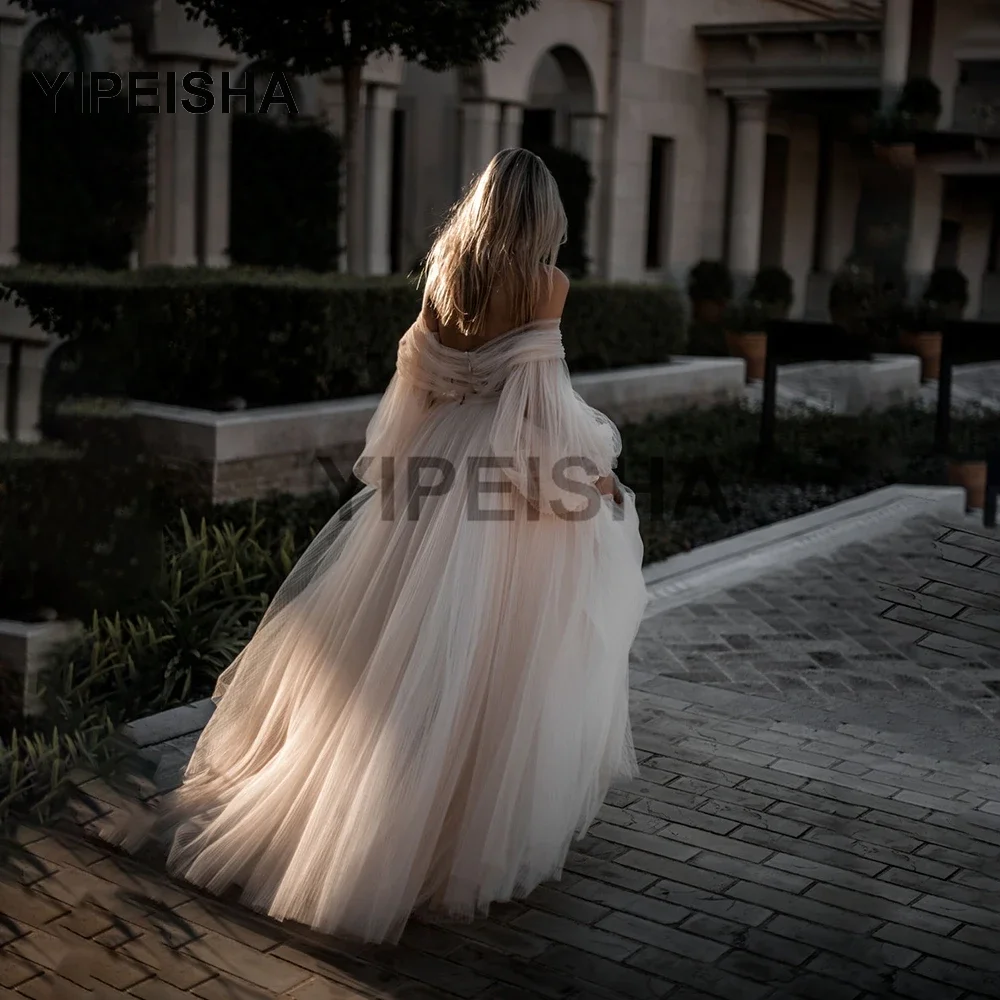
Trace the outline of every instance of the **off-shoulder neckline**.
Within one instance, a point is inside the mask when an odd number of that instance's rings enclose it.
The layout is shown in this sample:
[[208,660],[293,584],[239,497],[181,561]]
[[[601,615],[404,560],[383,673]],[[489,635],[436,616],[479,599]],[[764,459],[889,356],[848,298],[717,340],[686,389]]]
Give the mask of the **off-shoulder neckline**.
[[495,336],[485,343],[473,348],[465,350],[451,347],[442,343],[436,331],[432,331],[427,327],[422,318],[418,318],[416,325],[442,350],[453,354],[466,355],[475,354],[490,349],[499,342],[503,342],[514,336],[538,329],[543,329],[549,327],[560,327],[562,318],[535,320],[511,329]]

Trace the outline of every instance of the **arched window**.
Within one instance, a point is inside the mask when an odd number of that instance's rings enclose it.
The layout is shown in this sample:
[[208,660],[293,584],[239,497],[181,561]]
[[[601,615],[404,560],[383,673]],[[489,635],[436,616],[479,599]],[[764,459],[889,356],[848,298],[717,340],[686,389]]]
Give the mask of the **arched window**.
[[[60,73],[67,72],[71,74],[84,72],[85,66],[83,44],[78,34],[70,27],[53,20],[44,20],[34,26],[25,38],[22,48],[22,73],[42,73],[48,81],[54,81]],[[71,75],[66,85],[76,82]]]

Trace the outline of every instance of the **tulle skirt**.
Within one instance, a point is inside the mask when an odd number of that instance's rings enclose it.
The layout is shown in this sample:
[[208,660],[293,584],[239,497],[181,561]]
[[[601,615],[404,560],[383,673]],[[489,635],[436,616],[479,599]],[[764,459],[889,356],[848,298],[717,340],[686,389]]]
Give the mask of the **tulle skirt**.
[[[324,528],[284,584],[247,647],[219,680],[216,711],[202,734],[181,787],[162,801],[154,835],[167,838],[171,873],[216,893],[238,885],[244,904],[277,918],[294,920],[331,933],[367,941],[396,940],[415,909],[442,919],[473,919],[493,903],[527,895],[541,882],[558,876],[573,838],[585,834],[611,783],[637,775],[628,714],[628,654],[647,601],[634,496],[625,489],[622,504],[595,497],[585,516],[570,520],[542,514],[477,459],[488,454],[496,402],[474,399],[435,406],[394,468],[380,471],[380,489],[365,489]],[[126,839],[134,844],[152,834],[148,826]]]

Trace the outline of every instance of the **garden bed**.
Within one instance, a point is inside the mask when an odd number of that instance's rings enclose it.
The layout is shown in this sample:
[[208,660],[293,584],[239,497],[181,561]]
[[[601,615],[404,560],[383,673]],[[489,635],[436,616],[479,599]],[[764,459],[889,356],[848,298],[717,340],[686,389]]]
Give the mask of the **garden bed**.
[[[299,495],[330,487],[329,462],[335,466],[339,476],[346,478],[363,449],[365,433],[381,397],[370,395],[342,400],[223,413],[144,402],[133,404],[141,435],[152,455],[190,473],[190,478],[213,503],[265,496],[276,491]],[[620,423],[635,422],[660,414],[739,401],[743,391],[743,363],[733,358],[681,358],[664,365],[642,366],[573,376],[574,388],[590,403]]]

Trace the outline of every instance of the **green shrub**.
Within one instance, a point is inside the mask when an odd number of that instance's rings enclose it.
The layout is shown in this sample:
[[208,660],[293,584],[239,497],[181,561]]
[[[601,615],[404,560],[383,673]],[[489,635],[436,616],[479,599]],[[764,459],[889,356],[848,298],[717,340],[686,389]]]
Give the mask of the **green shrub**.
[[723,261],[701,260],[691,270],[688,277],[687,290],[688,296],[693,303],[702,302],[728,303],[733,294],[733,279],[728,265]]
[[115,774],[124,757],[125,750],[115,725],[105,713],[96,712],[81,720],[64,719],[61,724],[44,727],[30,723],[24,728],[10,728],[0,718],[0,845],[15,832],[18,821],[22,819],[47,824],[71,802],[80,798],[76,790],[82,773],[109,778]]
[[[149,269],[113,274],[14,268],[0,277],[25,302],[42,325],[68,340],[52,373],[58,393],[120,395],[178,405],[219,408],[235,397],[257,406],[310,402],[383,391],[394,370],[397,340],[419,313],[420,293],[407,279],[353,279],[304,273]],[[683,346],[683,306],[675,289],[660,285],[634,286],[583,281],[573,287],[565,310],[564,333],[568,364],[576,372],[663,362]]]
[[769,265],[760,269],[746,298],[776,309],[775,318],[784,318],[794,299],[794,283],[792,277],[782,267]]
[[184,515],[164,533],[162,564],[148,597],[131,616],[95,614],[82,640],[67,647],[48,684],[52,696],[80,708],[105,709],[112,717],[123,722],[210,695],[217,677],[248,641],[265,608],[299,554],[290,531],[278,537],[264,535],[262,521],[251,508],[245,522],[209,526],[204,520],[195,528]]
[[952,319],[960,318],[968,302],[969,296],[969,283],[963,272],[956,267],[941,266],[936,268],[931,274],[922,298],[924,302],[933,302]]
[[141,451],[129,442],[111,435],[94,437],[85,447],[0,445],[0,483],[3,489],[0,511],[0,616],[31,620],[50,616],[54,609],[60,616],[88,619],[95,609],[113,610],[141,594],[159,558],[159,520],[154,507],[164,499],[153,482]]

